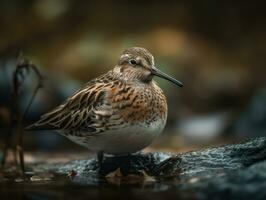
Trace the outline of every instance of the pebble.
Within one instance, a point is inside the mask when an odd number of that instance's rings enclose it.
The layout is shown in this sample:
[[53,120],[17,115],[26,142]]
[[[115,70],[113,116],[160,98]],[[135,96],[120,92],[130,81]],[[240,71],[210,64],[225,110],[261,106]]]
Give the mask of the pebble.
[[193,184],[199,181],[199,178],[195,178],[197,177],[189,179],[189,183]]
[[40,176],[34,175],[29,179],[34,182],[37,181],[42,181],[43,180]]
[[25,180],[21,178],[16,178],[14,181],[18,183],[23,182]]

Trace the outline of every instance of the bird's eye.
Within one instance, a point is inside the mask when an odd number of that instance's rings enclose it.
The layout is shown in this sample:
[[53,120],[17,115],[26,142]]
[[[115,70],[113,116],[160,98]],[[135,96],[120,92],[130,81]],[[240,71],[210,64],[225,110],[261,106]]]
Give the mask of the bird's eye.
[[135,59],[130,59],[129,62],[129,64],[134,65],[138,64],[137,63]]

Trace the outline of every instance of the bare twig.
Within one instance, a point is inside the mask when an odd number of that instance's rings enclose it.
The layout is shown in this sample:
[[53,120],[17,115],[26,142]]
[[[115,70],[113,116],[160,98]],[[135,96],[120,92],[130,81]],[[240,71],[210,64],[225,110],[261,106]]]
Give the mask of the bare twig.
[[41,89],[43,86],[43,77],[40,73],[35,65],[31,65],[32,68],[36,75],[37,75],[38,79],[38,83],[34,90],[32,95],[26,108],[23,114],[22,120],[23,119],[24,121],[26,117],[33,102],[40,88]]
[[27,73],[31,70],[31,68],[38,78],[38,83],[26,108],[23,114],[24,115],[21,115],[17,106],[17,117],[18,121],[17,132],[18,141],[17,139],[17,151],[18,153],[20,166],[22,171],[26,170],[25,169],[24,164],[23,144],[23,130],[22,123],[24,120],[27,114],[32,103],[35,98],[38,91],[43,85],[43,78],[42,76],[35,65],[34,65],[26,59],[22,57],[22,59],[18,60],[17,69],[19,69],[15,71],[15,77],[17,80],[14,81],[15,94],[16,100],[16,105],[19,105],[18,104],[17,97],[18,99],[18,85],[16,85],[18,78],[20,75],[22,78],[22,83],[25,79],[23,72],[24,68]]
[[23,76],[23,64],[22,66],[19,62],[21,61],[18,61],[15,71],[13,73],[13,97],[13,104],[15,109],[16,115],[16,122],[17,124],[15,134],[16,132],[17,140],[17,144],[16,146],[18,158],[21,170],[24,172],[25,169],[24,164],[23,145],[22,126],[22,117],[20,112],[19,105],[18,96],[19,90],[21,86],[24,81],[25,76]]
[[[35,65],[30,62],[29,60],[24,58],[22,54],[20,54],[17,59],[17,64],[12,77],[13,88],[12,95],[12,106],[11,110],[15,109],[12,113],[12,115],[15,111],[15,117],[11,118],[16,120],[16,128],[15,132],[16,136],[16,149],[17,155],[15,159],[16,162],[18,160],[20,165],[20,169],[21,169],[23,173],[25,169],[24,161],[23,142],[23,122],[40,88],[42,88],[43,84],[43,77]],[[19,106],[19,93],[24,82],[26,78],[26,75],[31,71],[37,76],[38,82],[37,86],[35,87],[32,95],[26,107],[25,111],[21,114]],[[2,161],[2,165],[4,165],[6,160],[7,152],[8,148],[12,145],[10,143],[12,136],[12,126],[10,129],[10,133],[8,134],[7,139],[5,146],[4,153],[4,157]],[[11,126],[13,125],[11,122]]]
[[9,124],[10,122],[8,129],[8,133],[6,134],[4,146],[3,151],[3,156],[1,162],[1,166],[3,167],[5,165],[7,156],[8,150],[11,145],[12,133],[12,119],[10,115],[10,119]]
[[[9,113],[10,111],[9,119],[8,130],[6,135],[5,133],[5,139],[3,151],[3,156],[1,162],[1,166],[4,167],[5,165],[8,154],[8,149],[12,149],[12,152],[13,154],[15,162],[18,161],[15,159],[16,157],[15,148],[12,147],[12,146],[13,128],[15,124],[14,122],[14,118],[13,114],[10,114],[15,112],[14,110],[14,106],[12,102],[13,101],[12,94],[11,97],[11,102],[8,107],[9,107]],[[1,55],[1,59],[3,59],[3,67],[7,68],[6,61],[6,57]],[[6,72],[4,77],[7,79],[7,83],[9,83],[8,74],[7,75],[7,70],[4,71]],[[11,82],[9,86],[11,90],[12,86],[12,81],[9,82]]]

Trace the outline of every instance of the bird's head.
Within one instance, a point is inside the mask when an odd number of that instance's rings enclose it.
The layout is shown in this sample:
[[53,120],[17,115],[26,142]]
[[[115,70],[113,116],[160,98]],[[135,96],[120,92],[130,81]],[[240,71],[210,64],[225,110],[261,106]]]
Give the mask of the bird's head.
[[152,80],[154,76],[156,76],[167,80],[181,87],[184,85],[181,82],[162,72],[157,68],[155,67],[153,55],[147,50],[143,48],[139,47],[131,47],[133,48],[126,49],[122,54],[119,59],[118,63],[115,67],[114,69],[114,73],[120,78],[126,81],[140,81],[144,83],[150,83]]

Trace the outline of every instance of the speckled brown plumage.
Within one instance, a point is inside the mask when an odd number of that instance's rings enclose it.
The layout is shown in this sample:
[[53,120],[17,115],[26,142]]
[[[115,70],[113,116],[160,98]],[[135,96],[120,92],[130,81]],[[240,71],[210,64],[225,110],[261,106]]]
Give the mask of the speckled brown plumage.
[[[61,105],[56,108],[52,111],[42,116],[41,119],[29,127],[29,129],[50,129],[58,131],[72,140],[90,149],[98,151],[103,151],[107,153],[115,154],[132,153],[141,149],[150,144],[153,139],[160,133],[165,125],[167,114],[167,104],[166,99],[162,91],[152,78],[157,73],[161,72],[154,67],[154,58],[146,49],[135,47],[124,51],[114,69],[99,77],[89,82]],[[170,79],[173,83],[175,80]]]

